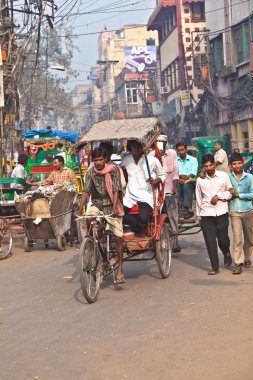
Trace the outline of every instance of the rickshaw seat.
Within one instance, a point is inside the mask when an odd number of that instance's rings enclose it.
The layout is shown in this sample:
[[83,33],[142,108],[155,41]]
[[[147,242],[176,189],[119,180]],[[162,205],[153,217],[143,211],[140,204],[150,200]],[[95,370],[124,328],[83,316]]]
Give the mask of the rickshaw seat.
[[140,211],[139,206],[140,205],[134,205],[130,210],[128,213],[129,214],[139,214]]

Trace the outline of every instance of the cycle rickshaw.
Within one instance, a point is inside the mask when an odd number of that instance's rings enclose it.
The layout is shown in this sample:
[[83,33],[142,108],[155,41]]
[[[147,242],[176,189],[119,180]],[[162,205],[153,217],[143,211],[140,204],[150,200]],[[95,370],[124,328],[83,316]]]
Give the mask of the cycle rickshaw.
[[[105,231],[105,219],[108,215],[97,217],[87,215],[80,218],[91,218],[89,232],[83,240],[80,249],[80,275],[82,291],[86,299],[90,304],[97,300],[99,289],[103,278],[114,272],[117,267],[117,253],[113,236]],[[142,237],[123,235],[123,261],[136,261],[156,259],[161,276],[166,279],[169,275],[171,266],[171,239],[168,226],[167,214],[162,213],[162,206],[163,200],[158,195],[158,189],[154,194],[154,204],[153,213],[149,223],[148,236]],[[145,146],[144,151],[145,157],[150,147],[156,140],[164,126],[162,122],[156,118],[141,118],[139,119],[109,120],[94,124],[88,133],[80,140],[79,147],[80,148],[89,143],[92,147],[97,143],[103,141],[138,140]],[[146,160],[147,170],[150,176],[148,164],[148,160]],[[136,206],[131,212],[138,213]]]

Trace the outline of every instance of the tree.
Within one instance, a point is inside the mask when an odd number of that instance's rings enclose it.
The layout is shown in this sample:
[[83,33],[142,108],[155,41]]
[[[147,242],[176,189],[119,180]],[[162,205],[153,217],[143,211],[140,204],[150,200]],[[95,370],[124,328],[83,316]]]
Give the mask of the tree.
[[[21,96],[21,106],[23,109],[23,130],[33,129],[36,126],[40,128],[50,124],[54,129],[61,124],[67,126],[71,125],[75,117],[74,111],[71,107],[71,100],[65,89],[64,85],[72,78],[78,76],[78,73],[71,68],[71,63],[74,51],[77,47],[73,43],[71,35],[71,29],[65,30],[63,24],[56,29],[50,29],[48,28],[43,30],[39,39],[38,36],[33,37],[30,42],[23,55],[19,88]],[[64,74],[60,76],[55,74],[55,72],[49,68],[55,64],[63,66],[65,69]]]

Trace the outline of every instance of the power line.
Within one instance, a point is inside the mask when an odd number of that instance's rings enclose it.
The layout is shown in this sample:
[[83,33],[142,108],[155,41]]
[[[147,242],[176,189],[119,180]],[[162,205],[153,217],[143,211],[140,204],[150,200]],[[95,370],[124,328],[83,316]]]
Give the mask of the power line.
[[[68,36],[63,35],[58,37],[64,38],[69,37],[87,36],[92,35],[101,34],[101,31],[97,31],[95,32],[91,32],[75,34],[68,34]],[[117,11],[114,10],[113,12],[121,13],[141,11],[142,10],[147,10],[151,9],[154,10],[154,8],[144,8],[140,9],[140,7],[138,10],[134,9],[131,10]],[[137,28],[141,26],[148,26],[148,24],[139,24],[137,25],[129,26],[124,29],[133,29]],[[242,0],[241,2],[235,3],[232,4],[225,8],[232,7],[248,2],[248,0]],[[224,9],[224,5],[223,7],[214,9],[209,11],[206,11],[205,14],[212,13]],[[225,28],[220,31],[216,31],[212,32],[212,34],[216,34],[227,29],[227,30],[231,28],[232,27],[227,27],[229,28]],[[165,23],[165,21],[161,21],[154,24],[158,26],[161,25]],[[115,29],[112,29],[106,31],[108,32],[115,32],[119,30],[119,28]],[[187,18],[190,16],[184,16],[186,17],[182,17],[177,21],[182,20]],[[91,14],[91,12],[87,12],[83,14]],[[74,17],[75,14],[70,15]],[[81,12],[80,15],[82,14]]]

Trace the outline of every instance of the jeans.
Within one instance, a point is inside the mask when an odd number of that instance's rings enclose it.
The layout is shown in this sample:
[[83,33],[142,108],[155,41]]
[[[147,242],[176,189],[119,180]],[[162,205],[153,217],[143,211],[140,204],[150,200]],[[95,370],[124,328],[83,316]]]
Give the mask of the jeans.
[[187,184],[180,184],[178,185],[179,197],[180,202],[182,198],[183,201],[183,204],[185,208],[190,209],[192,208],[193,196],[193,195],[195,191],[195,183],[191,183]]
[[139,213],[137,214],[128,214],[130,210],[130,208],[124,207],[124,210],[125,214],[123,218],[123,223],[129,225],[133,228],[134,232],[138,232],[146,229],[153,209],[152,208],[149,204],[142,202],[138,202],[139,209]]
[[216,271],[219,270],[219,262],[217,244],[216,238],[218,240],[218,244],[224,256],[227,255],[230,249],[230,240],[228,234],[228,230],[229,222],[228,213],[218,216],[205,216],[201,217],[201,222],[202,230],[211,264],[212,268]]

